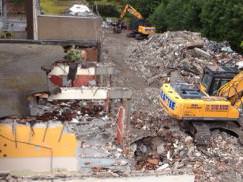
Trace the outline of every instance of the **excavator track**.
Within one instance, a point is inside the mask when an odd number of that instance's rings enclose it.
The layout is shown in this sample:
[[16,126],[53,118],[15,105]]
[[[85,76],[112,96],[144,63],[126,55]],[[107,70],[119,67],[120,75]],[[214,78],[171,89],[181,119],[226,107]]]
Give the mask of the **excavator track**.
[[228,122],[224,121],[182,121],[180,125],[186,132],[193,136],[194,140],[194,142],[198,145],[203,146],[208,145],[210,140],[211,134],[212,131],[218,129],[218,130],[226,132],[238,138],[240,144],[243,145],[243,126],[241,122],[237,122],[229,121]]

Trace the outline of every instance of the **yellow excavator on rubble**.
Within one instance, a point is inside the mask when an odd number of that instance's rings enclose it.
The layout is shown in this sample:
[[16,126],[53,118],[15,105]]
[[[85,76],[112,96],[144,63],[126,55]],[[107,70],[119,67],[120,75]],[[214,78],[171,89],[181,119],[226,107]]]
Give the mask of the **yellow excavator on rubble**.
[[241,144],[243,144],[243,132],[240,120],[240,114],[242,110],[243,102],[243,71],[239,71],[239,69],[235,67],[217,66],[207,66],[205,68],[199,88],[187,83],[167,83],[162,85],[160,92],[160,103],[169,116],[176,119],[181,120],[180,124],[195,137],[195,141],[200,144],[204,144],[209,140],[210,132],[215,129],[221,129],[235,135],[239,138]]
[[127,12],[128,12],[132,15],[137,18],[137,20],[132,27],[132,32],[128,34],[128,37],[133,37],[139,40],[142,40],[146,38],[150,35],[155,33],[156,29],[152,26],[147,23],[144,19],[140,12],[139,12],[129,4],[126,4],[122,11],[121,12],[120,17],[118,21],[114,26],[113,31],[116,33],[121,33],[124,26],[123,25],[123,21],[122,21]]

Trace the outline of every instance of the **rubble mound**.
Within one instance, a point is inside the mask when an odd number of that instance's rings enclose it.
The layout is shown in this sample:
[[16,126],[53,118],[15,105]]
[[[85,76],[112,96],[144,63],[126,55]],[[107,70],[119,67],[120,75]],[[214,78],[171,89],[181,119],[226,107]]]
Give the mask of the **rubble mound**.
[[130,64],[131,69],[137,71],[139,75],[147,81],[149,85],[155,84],[159,85],[164,82],[176,80],[174,81],[182,80],[191,83],[198,83],[203,72],[203,68],[207,65],[214,64],[230,64],[232,65],[241,60],[242,60],[242,56],[232,51],[227,42],[219,43],[212,41],[202,37],[200,33],[197,33],[185,31],[179,31],[175,32],[166,32],[162,34],[156,34],[152,36],[147,40],[142,42],[134,42],[130,47],[130,51],[131,53],[126,62],[129,66]]

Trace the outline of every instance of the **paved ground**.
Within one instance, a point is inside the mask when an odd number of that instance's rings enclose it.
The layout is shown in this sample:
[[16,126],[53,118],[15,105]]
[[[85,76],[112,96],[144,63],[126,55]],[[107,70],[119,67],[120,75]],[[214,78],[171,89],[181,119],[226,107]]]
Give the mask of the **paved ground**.
[[41,69],[41,65],[49,64],[57,59],[62,58],[63,52],[61,47],[49,46],[45,46],[13,44],[0,44],[0,89],[0,116],[13,115],[23,115],[28,114],[26,96],[33,92],[37,91],[46,90],[47,86],[46,78],[44,73]]
[[135,90],[140,89],[145,89],[147,85],[146,84],[145,80],[144,80],[140,77],[138,77],[136,73],[132,70],[129,67],[125,62],[125,60],[130,53],[129,47],[132,42],[137,41],[133,38],[129,38],[125,35],[128,33],[124,32],[124,33],[118,34],[110,33],[106,33],[103,45],[103,52],[107,55],[105,61],[107,62],[111,62],[115,64],[116,68],[119,72],[119,74],[113,77],[114,84],[118,86],[121,86],[128,87]]

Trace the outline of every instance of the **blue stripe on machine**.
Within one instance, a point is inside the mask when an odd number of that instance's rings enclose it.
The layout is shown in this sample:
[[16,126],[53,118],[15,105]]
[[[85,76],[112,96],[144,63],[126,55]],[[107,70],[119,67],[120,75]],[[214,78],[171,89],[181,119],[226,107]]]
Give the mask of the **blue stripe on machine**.
[[173,111],[175,109],[175,105],[176,105],[174,101],[171,100],[168,96],[163,93],[163,91],[160,91],[160,96],[164,103],[165,102],[168,106],[168,107],[172,109]]

